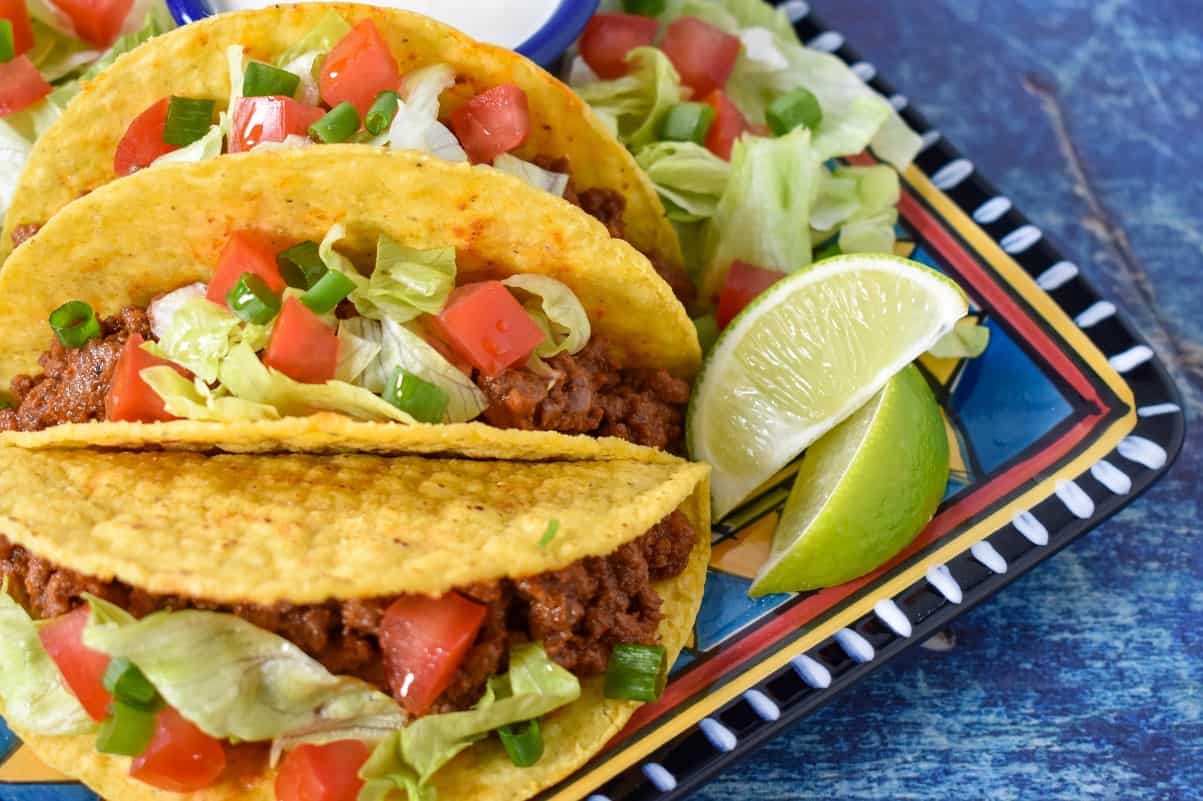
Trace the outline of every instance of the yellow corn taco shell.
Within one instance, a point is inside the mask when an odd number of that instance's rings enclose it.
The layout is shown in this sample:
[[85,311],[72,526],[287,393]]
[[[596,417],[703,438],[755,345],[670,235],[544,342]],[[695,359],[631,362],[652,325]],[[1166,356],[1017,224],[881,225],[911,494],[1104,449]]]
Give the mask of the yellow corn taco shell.
[[[439,594],[467,583],[560,569],[585,556],[609,554],[679,508],[699,535],[688,566],[677,578],[654,585],[663,600],[660,640],[673,660],[687,640],[700,604],[709,550],[708,467],[682,462],[530,463],[465,461],[359,455],[210,456],[185,453],[124,453],[0,450],[0,533],[49,560],[104,579],[115,578],[145,590],[219,600],[315,602],[401,592]],[[466,750],[433,777],[440,798],[449,801],[519,801],[551,785],[581,766],[624,726],[639,704],[604,699],[601,677],[583,681],[581,699],[549,715],[542,723],[547,752],[533,768],[515,768],[494,738]],[[43,761],[109,798],[141,800],[187,798],[233,801],[274,798],[272,771],[265,765],[199,793],[183,796],[161,792],[128,778],[129,759],[98,754],[91,736],[49,737],[16,732]],[[557,535],[541,549],[537,544],[551,519],[561,523]]]
[[[47,315],[66,300],[84,300],[105,316],[131,304],[144,306],[159,294],[196,281],[208,281],[230,232],[249,227],[293,241],[320,240],[335,223],[347,224],[349,252],[371,252],[380,233],[414,248],[456,247],[460,284],[522,273],[555,277],[574,291],[590,317],[594,336],[605,337],[619,366],[663,368],[685,379],[693,378],[701,358],[696,334],[687,314],[645,258],[625,241],[611,238],[602,225],[564,201],[487,167],[452,164],[425,155],[354,145],[331,145],[286,151],[232,155],[200,163],[161,166],[106,185],[64,209],[9,258],[0,275],[0,386],[19,374],[40,372],[37,361],[50,339]],[[29,447],[159,447],[237,452],[276,451],[361,451],[520,459],[633,459],[668,458],[618,439],[499,429],[480,423],[429,425],[355,422],[332,413],[262,422],[222,423],[199,422],[63,424],[38,432],[0,433],[0,443]]]
[[226,49],[234,44],[244,46],[246,58],[272,62],[333,10],[352,25],[370,18],[390,47],[402,74],[437,62],[457,70],[457,85],[442,96],[444,116],[475,94],[503,83],[515,83],[526,92],[531,114],[531,134],[515,155],[529,159],[537,156],[568,157],[577,189],[605,188],[618,191],[627,199],[623,219],[627,240],[651,258],[676,265],[681,263],[679,246],[654,189],[628,152],[570,89],[535,64],[509,50],[480,43],[450,27],[414,13],[354,4],[303,3],[245,12],[221,14],[162,35],[118,59],[109,69],[85,86],[56,123],[35,145],[7,214],[0,243],[0,262],[12,251],[14,228],[42,224],[68,203],[117,178],[112,168],[115,148],[132,120],[155,102],[170,95],[217,99],[221,108],[230,95]]

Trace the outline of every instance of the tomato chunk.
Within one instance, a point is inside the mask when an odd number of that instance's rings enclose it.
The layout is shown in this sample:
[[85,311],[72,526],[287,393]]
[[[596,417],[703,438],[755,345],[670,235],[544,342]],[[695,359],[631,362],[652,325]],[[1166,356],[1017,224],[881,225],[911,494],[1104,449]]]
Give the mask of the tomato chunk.
[[275,785],[276,801],[355,801],[364,783],[357,774],[370,755],[370,750],[364,742],[356,740],[342,740],[319,746],[307,744],[294,749],[287,754],[280,765]]
[[682,84],[693,89],[695,97],[701,97],[725,86],[739,56],[742,45],[738,38],[696,17],[681,17],[667,26],[660,48],[674,65],[680,76]]
[[387,44],[371,19],[359,23],[335,45],[322,64],[319,79],[320,96],[331,108],[346,100],[355,106],[362,119],[379,93],[388,90],[396,91],[400,87],[401,77],[397,64]]
[[784,277],[786,273],[758,267],[739,261],[735,261],[731,264],[719,297],[716,318],[720,329],[725,328],[728,323],[753,300],[766,289]]
[[179,419],[166,411],[163,400],[142,378],[140,374],[143,369],[163,365],[170,366],[182,375],[189,375],[182,367],[148,352],[141,347],[144,341],[140,334],[134,334],[126,341],[114,370],[113,379],[105,399],[106,421],[157,422]]
[[448,686],[475,639],[486,614],[486,607],[469,600],[458,593],[453,592],[435,600],[425,596],[402,596],[387,609],[381,621],[379,636],[389,682],[399,703],[413,715],[422,715]]
[[527,138],[530,128],[528,100],[524,91],[515,84],[502,84],[477,95],[451,114],[451,126],[458,140],[474,163],[491,163],[496,156],[519,147]]
[[615,79],[627,73],[628,66],[625,60],[628,53],[637,47],[652,45],[659,30],[659,22],[655,19],[638,15],[617,13],[602,13],[594,16],[585,27],[579,42],[581,56],[593,71],[602,79]]
[[125,176],[148,166],[161,156],[176,150],[177,146],[167,143],[163,139],[169,105],[169,98],[163,98],[145,110],[132,121],[116,148],[114,159],[114,171],[119,176]]
[[274,325],[268,345],[264,352],[263,359],[264,364],[281,372],[297,381],[305,383],[324,383],[334,378],[338,361],[339,341],[334,331],[319,317],[294,296],[285,300],[281,312]]
[[0,116],[7,115],[28,107],[49,94],[52,89],[27,55],[22,54],[6,62],[0,62]]
[[25,0],[0,0],[0,19],[6,19],[10,21],[13,27],[14,55],[19,56],[32,48],[34,42],[32,28]]
[[130,776],[142,782],[169,792],[182,793],[199,791],[215,784],[226,767],[226,754],[221,742],[209,736],[171,707],[166,707],[157,712],[155,732],[145,752],[133,759],[130,768]]
[[70,17],[79,36],[99,48],[107,47],[116,39],[133,4],[133,0],[55,0],[55,4]]
[[209,284],[206,296],[209,300],[223,306],[227,305],[226,296],[244,273],[253,273],[263,279],[273,292],[282,292],[287,287],[276,261],[277,248],[269,238],[256,232],[246,230],[233,232],[222,251],[217,268]]
[[283,142],[288,135],[308,136],[308,128],[325,114],[322,109],[301,103],[291,98],[282,96],[259,96],[240,99],[235,109],[228,152],[233,153],[248,151],[261,142]]
[[742,134],[751,130],[746,118],[730,99],[720,90],[716,90],[704,98],[704,102],[714,108],[716,113],[706,139],[705,146],[716,155],[729,161],[734,143]]
[[494,377],[507,368],[526,361],[545,336],[519,303],[499,281],[488,281],[461,286],[452,292],[443,311],[429,321],[433,331],[465,360],[489,377]]
[[38,635],[43,646],[58,668],[71,692],[78,698],[88,715],[97,721],[103,721],[113,697],[103,686],[103,677],[110,661],[110,656],[89,648],[83,642],[83,632],[91,612],[88,607],[82,607],[39,628]]

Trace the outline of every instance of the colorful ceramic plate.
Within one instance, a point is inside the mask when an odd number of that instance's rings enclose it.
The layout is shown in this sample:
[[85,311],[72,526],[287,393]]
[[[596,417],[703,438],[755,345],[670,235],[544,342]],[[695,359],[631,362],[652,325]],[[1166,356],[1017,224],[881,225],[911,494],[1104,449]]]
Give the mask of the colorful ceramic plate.
[[[901,253],[949,273],[965,287],[993,338],[985,356],[968,362],[929,361],[922,364],[944,405],[954,457],[954,477],[940,511],[926,531],[898,558],[873,575],[831,590],[750,600],[745,591],[768,549],[774,522],[788,492],[791,469],[777,483],[714,528],[714,560],[691,648],[681,659],[661,703],[643,708],[629,728],[590,764],[543,795],[544,801],[628,801],[679,798],[717,771],[949,622],[1133,500],[1168,468],[1184,440],[1184,419],[1177,390],[1152,350],[1033,225],[934,129],[846,46],[840,33],[824,29],[798,0],[784,4],[805,42],[840,56],[898,107],[927,144],[917,163],[904,176]],[[0,800],[73,801],[93,798],[87,790],[50,774],[0,726]]]

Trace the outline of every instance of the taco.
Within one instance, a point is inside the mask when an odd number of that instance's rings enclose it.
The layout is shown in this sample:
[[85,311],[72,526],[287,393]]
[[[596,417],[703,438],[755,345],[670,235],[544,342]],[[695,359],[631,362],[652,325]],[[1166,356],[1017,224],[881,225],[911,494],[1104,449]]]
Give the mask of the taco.
[[640,702],[657,697],[669,666],[686,641],[699,606],[709,548],[706,466],[685,463],[591,462],[551,463],[447,460],[354,454],[257,456],[0,449],[0,696],[7,723],[43,760],[109,798],[152,799],[189,791],[195,798],[333,801],[395,797],[473,800],[527,798],[579,767],[621,729]]
[[165,162],[202,160],[223,153],[304,146],[318,142],[367,141],[382,147],[423,150],[450,160],[492,164],[573,201],[644,253],[684,296],[691,290],[675,235],[652,185],[605,125],[570,89],[528,60],[508,50],[480,43],[445,25],[413,13],[353,4],[306,3],[215,16],[156,38],[121,58],[86,87],[33,149],[4,223],[0,260],[66,204],[116,178]]
[[684,310],[644,257],[571,204],[487,167],[449,163],[426,155],[354,145],[332,145],[158,167],[106,185],[66,208],[13,254],[0,273],[0,385],[12,384],[11,409],[0,411],[0,443],[26,446],[155,446],[236,451],[327,450],[457,454],[499,458],[649,458],[638,445],[679,452],[690,381],[701,358],[696,334]]

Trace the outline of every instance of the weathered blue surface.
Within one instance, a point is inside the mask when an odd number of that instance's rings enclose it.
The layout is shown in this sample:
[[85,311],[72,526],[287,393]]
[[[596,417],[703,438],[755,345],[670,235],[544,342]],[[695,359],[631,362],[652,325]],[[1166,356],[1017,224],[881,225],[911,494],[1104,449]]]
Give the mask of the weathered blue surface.
[[914,650],[696,794],[698,801],[769,799],[1118,799],[1203,799],[1203,528],[1200,511],[1203,436],[1197,417],[1203,406],[1203,167],[1203,5],[1177,0],[1013,0],[995,3],[948,0],[811,0],[816,13],[841,32],[1076,261],[1107,298],[1121,306],[1161,354],[1183,388],[1192,427],[1183,457],[1171,474],[1135,505],[962,619],[955,627],[956,647],[946,653]]

